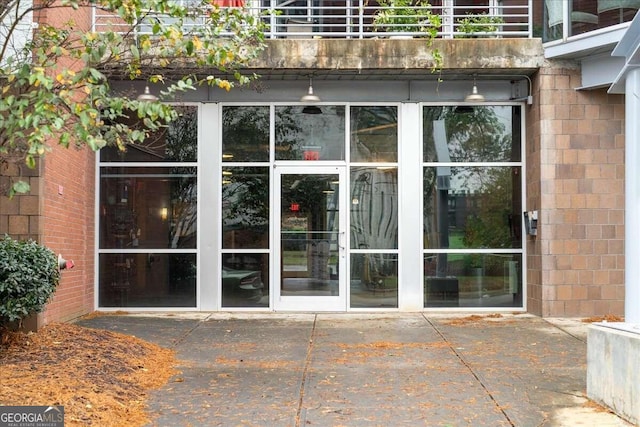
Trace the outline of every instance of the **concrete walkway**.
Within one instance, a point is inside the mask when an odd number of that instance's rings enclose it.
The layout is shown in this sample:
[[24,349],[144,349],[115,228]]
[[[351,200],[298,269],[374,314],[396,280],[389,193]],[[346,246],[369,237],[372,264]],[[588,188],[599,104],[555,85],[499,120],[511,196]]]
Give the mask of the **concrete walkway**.
[[324,314],[293,314],[195,313],[182,315],[107,315],[77,322],[81,325],[130,334],[175,350],[180,361],[179,374],[160,390],[151,394],[150,405],[155,426],[496,426],[628,426],[623,420],[586,400],[586,334],[588,325],[577,320],[558,319],[552,320],[526,315],[436,315],[428,313]]

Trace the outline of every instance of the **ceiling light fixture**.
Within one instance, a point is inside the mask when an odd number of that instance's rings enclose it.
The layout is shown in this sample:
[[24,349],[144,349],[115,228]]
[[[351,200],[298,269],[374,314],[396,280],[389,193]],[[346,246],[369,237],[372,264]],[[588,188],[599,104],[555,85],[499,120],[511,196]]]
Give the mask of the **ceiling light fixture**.
[[310,76],[309,81],[309,86],[307,94],[306,94],[300,98],[300,102],[311,103],[320,102],[320,98],[316,95],[313,92],[312,82],[312,78]]
[[150,93],[150,90],[148,85],[146,85],[144,91],[144,93],[139,95],[137,98],[138,101],[145,102],[153,102],[158,101],[158,97]]
[[474,75],[474,81],[471,94],[470,94],[465,97],[465,101],[468,102],[483,102],[485,101],[485,97],[481,94],[478,91],[478,89],[476,83],[476,75]]

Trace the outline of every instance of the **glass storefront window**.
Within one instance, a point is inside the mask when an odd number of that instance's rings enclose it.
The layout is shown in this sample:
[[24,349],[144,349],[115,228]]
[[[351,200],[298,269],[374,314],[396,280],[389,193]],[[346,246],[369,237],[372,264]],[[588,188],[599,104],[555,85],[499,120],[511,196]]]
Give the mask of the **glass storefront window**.
[[222,257],[222,269],[221,273],[222,287],[222,307],[269,307],[269,255],[264,253],[225,253]]
[[451,249],[474,248],[521,248],[521,167],[439,167],[424,167],[423,196],[424,222],[424,248]]
[[[191,308],[197,305],[196,292],[197,210],[198,106],[176,106],[179,117],[163,129],[148,136],[143,143],[129,145],[124,152],[114,147],[106,147],[100,150],[99,213],[99,307],[174,307]],[[133,127],[133,119],[122,118],[126,123]]]
[[[523,289],[522,184],[522,107],[486,104],[469,106],[423,106],[423,124],[403,122],[404,132],[423,129],[422,160],[419,155],[420,147],[404,147],[422,167],[422,200],[411,192],[412,185],[420,192],[420,177],[404,183],[415,200],[407,209],[423,207],[423,235],[407,236],[404,248],[419,248],[421,236],[423,264],[403,293],[397,277],[416,269],[399,272],[399,195],[399,107],[395,105],[316,105],[222,106],[218,108],[222,139],[216,163],[218,189],[204,191],[203,202],[215,207],[215,232],[201,238],[203,247],[218,247],[214,262],[219,267],[211,277],[202,277],[203,295],[217,295],[215,300],[201,301],[203,307],[281,309],[283,297],[303,301],[312,296],[327,297],[327,305],[339,300],[342,309],[398,308],[401,296],[424,292],[424,307],[522,307]],[[197,219],[198,201],[197,109],[193,108],[182,115],[193,120],[175,122],[154,145],[132,147],[124,153],[104,151],[101,155],[99,209],[99,302],[101,307],[196,307],[198,239]],[[281,212],[272,212],[271,201],[278,201]],[[271,296],[270,279],[277,281]],[[336,225],[350,226],[347,234]],[[270,232],[277,229],[282,236],[272,236]]]
[[522,305],[522,255],[513,253],[424,253],[424,307],[518,307]]
[[425,107],[423,116],[424,128],[424,162],[512,162],[521,160],[520,143],[520,133],[515,131],[519,125],[519,107],[505,106],[446,106],[442,107]]
[[125,248],[123,249],[196,248],[197,218],[197,184],[195,168],[185,167],[102,167],[100,179],[100,249]]
[[306,106],[276,106],[275,113],[275,160],[284,160],[315,161],[334,160],[345,160],[345,107],[332,105],[308,105]]
[[196,307],[196,254],[140,253],[124,253],[118,254],[104,253],[99,255],[100,279],[99,306],[104,307]]
[[398,258],[397,254],[374,253],[356,253],[351,255],[350,294],[350,308],[398,308]]
[[153,133],[142,143],[128,145],[125,151],[120,151],[117,147],[111,146],[100,149],[100,161],[105,162],[197,162],[197,140],[198,134],[197,107],[191,106],[180,106],[176,108],[180,116],[168,126],[157,132]]
[[222,162],[269,162],[269,148],[270,110],[268,106],[224,106],[222,112]]
[[351,167],[350,215],[351,219],[350,242],[352,249],[398,249],[398,167]]
[[519,106],[447,106],[441,107],[424,107],[423,207],[424,307],[520,307],[522,303],[522,205],[521,112]]
[[397,162],[398,158],[398,108],[394,106],[355,106],[350,109],[351,130],[350,135],[350,154],[352,162]]
[[261,248],[265,249],[269,247],[269,169],[265,167],[224,167],[222,171],[222,205],[223,249],[250,249]]

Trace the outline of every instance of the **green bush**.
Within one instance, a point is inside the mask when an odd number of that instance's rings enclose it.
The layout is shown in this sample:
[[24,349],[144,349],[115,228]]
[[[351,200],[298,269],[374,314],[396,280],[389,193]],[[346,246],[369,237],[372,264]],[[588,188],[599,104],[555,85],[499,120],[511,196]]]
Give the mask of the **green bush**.
[[41,311],[54,292],[59,282],[60,276],[57,257],[51,250],[31,240],[25,241],[18,241],[6,236],[0,240],[0,325],[22,320],[30,315]]
[[472,15],[474,14],[469,14],[464,18],[458,20],[457,31],[466,35],[472,35],[478,33],[492,33],[498,31],[500,25],[504,23],[504,20],[499,16],[495,16],[484,14]]

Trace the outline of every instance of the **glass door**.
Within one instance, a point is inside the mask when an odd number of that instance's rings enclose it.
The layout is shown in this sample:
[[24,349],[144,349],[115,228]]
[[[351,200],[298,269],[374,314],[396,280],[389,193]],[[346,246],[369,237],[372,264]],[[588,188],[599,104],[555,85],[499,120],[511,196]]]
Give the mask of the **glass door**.
[[293,167],[276,167],[275,179],[276,197],[275,205],[277,214],[276,225],[275,273],[274,310],[327,311],[346,311],[346,289],[344,277],[346,257],[346,237],[345,232],[346,218],[344,206],[344,189],[345,175],[344,168],[322,166]]

